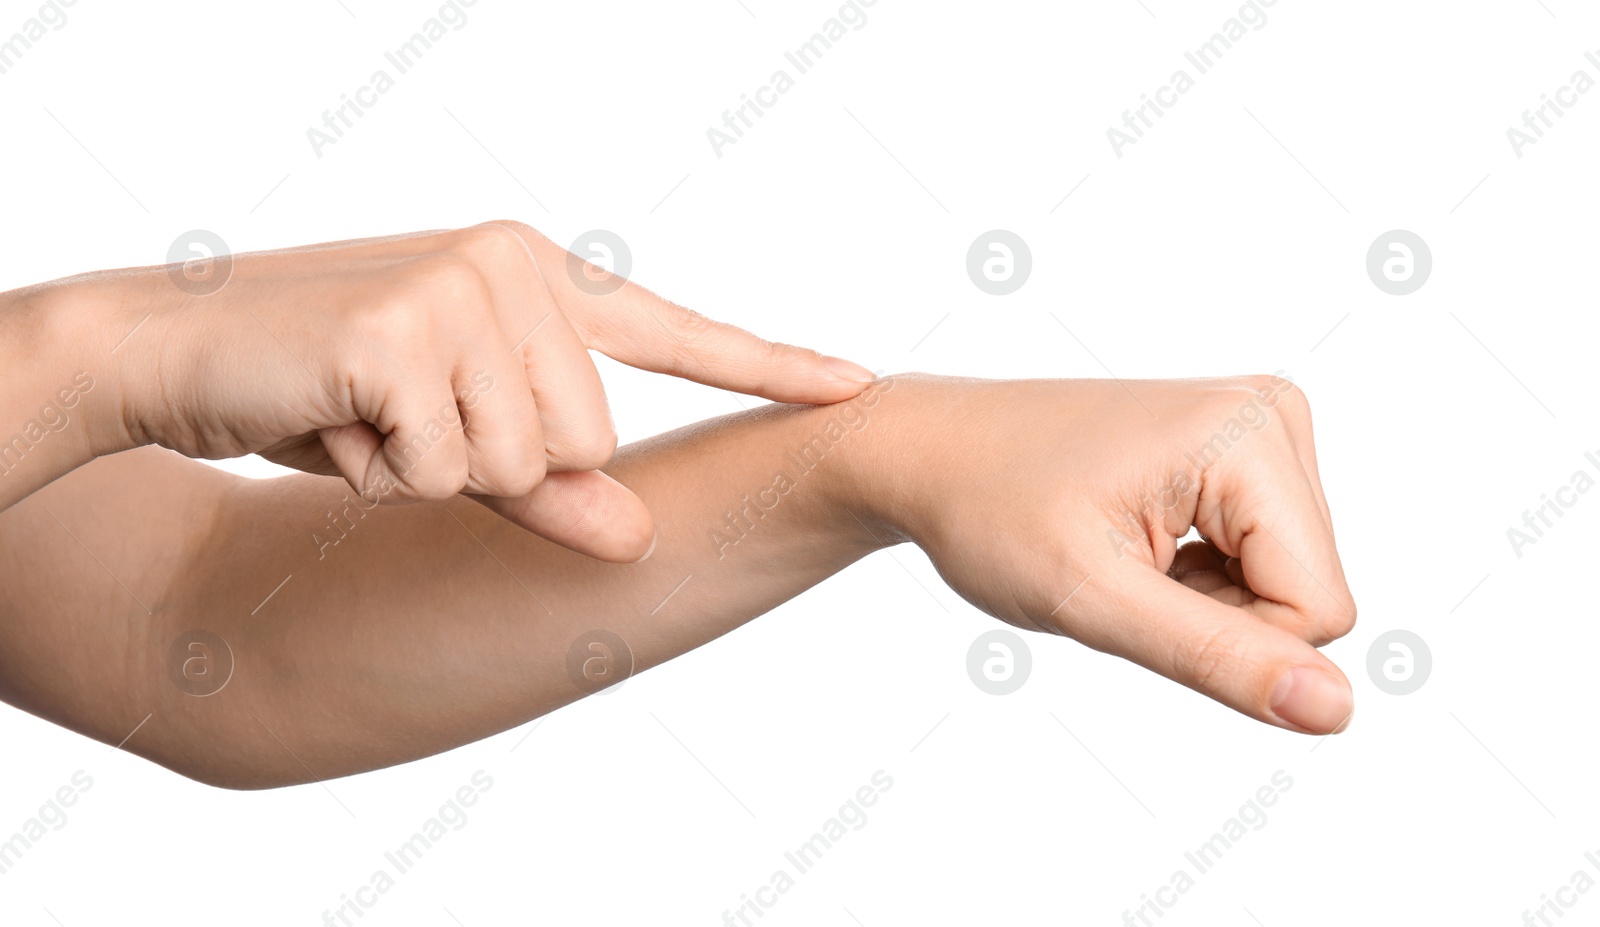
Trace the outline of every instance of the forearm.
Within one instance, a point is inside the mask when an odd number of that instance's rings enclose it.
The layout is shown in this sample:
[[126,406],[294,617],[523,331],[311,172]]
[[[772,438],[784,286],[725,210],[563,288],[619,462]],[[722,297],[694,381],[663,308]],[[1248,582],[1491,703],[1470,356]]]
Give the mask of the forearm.
[[[604,564],[550,543],[466,500],[371,508],[337,479],[308,477],[246,482],[153,448],[107,458],[82,468],[0,515],[0,560],[19,565],[0,592],[0,696],[39,715],[114,744],[143,722],[126,748],[215,784],[252,788],[347,774],[425,756],[514,726],[593,691],[584,661],[637,673],[729,631],[883,545],[913,540],[967,602],[1016,626],[1057,633],[1136,662],[1259,720],[1310,734],[1341,730],[1351,708],[1348,682],[1315,647],[1348,633],[1356,616],[1314,464],[1307,402],[1277,377],[1191,381],[985,381],[903,376],[833,406],[775,406],[708,422],[623,449],[608,471],[648,503],[660,532],[654,554],[640,563]],[[220,652],[182,651],[191,631]],[[612,648],[585,649],[590,632],[607,632]],[[1177,548],[1191,525],[1209,540]]]
[[[127,747],[209,781],[251,788],[342,775],[418,758],[507,729],[583,696],[598,686],[569,672],[569,652],[588,631],[607,631],[625,643],[613,671],[641,671],[697,647],[772,608],[897,537],[876,507],[884,454],[877,421],[892,405],[892,380],[834,407],[773,406],[696,425],[623,449],[608,471],[649,503],[661,532],[654,554],[641,564],[605,564],[552,545],[463,498],[440,504],[368,507],[348,488],[331,479],[298,476],[232,487],[193,564],[181,571],[129,665],[138,678],[111,687],[138,692],[144,701],[128,703],[129,726],[147,711],[156,713]],[[225,640],[235,666],[225,688],[205,698],[186,693],[167,678],[171,641],[197,629]]]

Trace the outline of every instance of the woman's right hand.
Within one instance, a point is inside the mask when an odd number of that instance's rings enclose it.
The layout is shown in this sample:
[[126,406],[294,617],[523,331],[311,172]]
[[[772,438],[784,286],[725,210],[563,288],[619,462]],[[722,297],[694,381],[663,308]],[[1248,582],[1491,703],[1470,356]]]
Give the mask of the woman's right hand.
[[828,403],[856,396],[873,375],[857,365],[766,340],[692,312],[583,261],[522,223],[503,221],[465,228],[235,255],[224,260],[85,275],[52,288],[68,300],[89,300],[120,321],[96,335],[109,344],[132,330],[118,350],[122,433],[111,445],[159,444],[195,458],[228,458],[252,453],[305,472],[340,475],[370,503],[440,499],[465,492],[508,519],[546,538],[600,559],[625,562],[647,556],[656,535],[650,512],[631,491],[599,471],[615,452],[616,434],[590,348],[641,368],[785,402]]

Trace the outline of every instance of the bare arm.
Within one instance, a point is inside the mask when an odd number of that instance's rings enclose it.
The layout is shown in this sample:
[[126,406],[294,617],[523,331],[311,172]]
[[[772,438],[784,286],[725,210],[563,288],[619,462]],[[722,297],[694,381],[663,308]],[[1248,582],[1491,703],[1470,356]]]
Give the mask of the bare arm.
[[[612,457],[617,441],[591,349],[631,365],[786,402],[825,404],[857,395],[874,377],[856,364],[767,340],[700,315],[590,264],[523,223],[496,220],[478,226],[217,257],[173,265],[94,272],[0,294],[0,510],[90,459],[153,443],[210,460],[253,453],[306,473],[341,476],[370,501],[440,501],[465,493],[527,529],[602,560],[632,563],[649,548],[655,532],[648,509],[622,485],[598,472]],[[578,522],[542,521],[548,511],[569,511],[578,499],[596,511]]]
[[[514,726],[587,693],[566,665],[575,640],[595,629],[618,635],[641,670],[694,648],[784,601],[880,546],[910,540],[925,548],[948,583],[978,607],[1021,627],[1062,634],[1137,662],[1259,720],[1303,733],[1341,730],[1350,713],[1349,683],[1314,647],[1347,633],[1355,618],[1315,465],[1305,397],[1278,378],[1198,381],[985,381],[910,376],[893,378],[835,406],[773,406],[700,424],[625,448],[607,471],[649,504],[661,533],[654,554],[638,564],[599,563],[547,542],[462,499],[363,509],[344,483],[313,476],[242,482],[158,449],[100,459],[0,516],[0,555],[25,565],[0,599],[0,693],[14,704],[114,744],[150,712],[154,715],[125,747],[201,780],[231,787],[263,787],[353,773],[428,755]],[[170,672],[173,642],[195,630],[223,639],[236,664],[227,686],[211,695],[190,694]],[[605,517],[579,500],[561,517]],[[1176,548],[1191,523],[1210,540]]]
[[[153,711],[154,715],[125,748],[202,780],[233,787],[261,787],[348,774],[425,756],[520,724],[599,688],[567,671],[568,651],[585,632],[607,630],[626,643],[613,671],[641,670],[693,649],[784,601],[888,541],[843,514],[853,506],[867,525],[874,516],[843,490],[855,482],[846,475],[872,449],[840,417],[864,430],[884,390],[881,386],[843,406],[776,406],[685,429],[625,448],[608,471],[648,503],[661,529],[657,549],[640,564],[606,564],[558,547],[467,500],[371,507],[340,480],[305,475],[258,482],[234,478],[162,449],[144,449],[98,460],[0,515],[0,557],[22,564],[27,581],[7,583],[0,629],[0,690],[9,702],[114,744]],[[226,643],[225,654],[211,645],[173,655],[172,644],[191,631],[211,632]],[[831,422],[849,436],[818,453],[808,442]],[[172,666],[196,656],[187,690],[170,679]],[[210,695],[204,673],[225,673],[229,653],[234,666],[224,688]],[[780,472],[794,480],[784,492],[773,487]],[[587,517],[581,499],[567,517]]]

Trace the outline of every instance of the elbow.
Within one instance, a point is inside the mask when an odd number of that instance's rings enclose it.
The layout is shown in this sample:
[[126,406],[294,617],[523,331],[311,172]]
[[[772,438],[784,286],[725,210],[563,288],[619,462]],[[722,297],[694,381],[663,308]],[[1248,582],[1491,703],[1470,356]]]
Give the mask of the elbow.
[[312,783],[346,774],[348,769],[319,776],[312,770],[328,763],[315,749],[298,744],[292,748],[247,713],[242,720],[231,718],[231,723],[219,724],[219,718],[179,717],[156,729],[155,719],[146,729],[151,736],[128,744],[126,748],[178,775],[205,786],[232,791],[258,791]]
[[277,765],[262,762],[257,758],[230,751],[219,756],[208,753],[196,755],[186,751],[171,755],[146,755],[147,759],[193,782],[216,789],[232,791],[258,791],[319,782],[304,769],[295,772]]

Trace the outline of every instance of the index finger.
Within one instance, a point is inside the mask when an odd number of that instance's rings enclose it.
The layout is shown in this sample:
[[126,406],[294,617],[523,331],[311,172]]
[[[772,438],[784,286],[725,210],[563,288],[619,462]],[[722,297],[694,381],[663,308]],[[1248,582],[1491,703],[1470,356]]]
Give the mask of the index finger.
[[1262,619],[1295,632],[1319,645],[1346,635],[1355,625],[1356,609],[1331,532],[1309,478],[1297,454],[1282,449],[1248,461],[1229,461],[1207,476],[1194,524],[1226,555],[1237,558],[1247,585],[1260,598],[1242,607]]
[[876,376],[860,365],[804,348],[769,341],[741,328],[717,321],[663,298],[636,283],[592,265],[526,225],[508,222],[533,250],[550,292],[587,345],[629,366],[782,402],[822,404],[854,398]]

